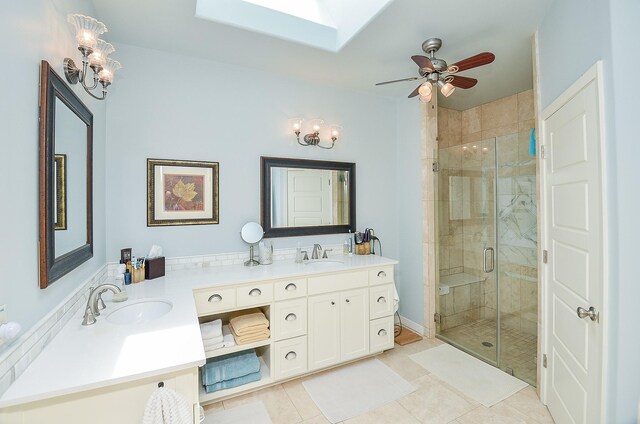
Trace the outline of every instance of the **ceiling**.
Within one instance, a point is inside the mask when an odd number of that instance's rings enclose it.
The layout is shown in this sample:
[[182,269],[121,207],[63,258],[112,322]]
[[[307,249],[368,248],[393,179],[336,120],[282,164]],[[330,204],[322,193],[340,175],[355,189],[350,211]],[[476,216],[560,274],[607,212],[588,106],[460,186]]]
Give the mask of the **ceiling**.
[[406,97],[420,82],[414,81],[375,87],[375,82],[417,76],[417,67],[410,59],[411,55],[422,54],[421,43],[429,37],[440,37],[444,44],[436,56],[452,63],[483,51],[493,52],[497,58],[492,64],[459,73],[480,80],[474,88],[467,90],[459,89],[447,99],[441,98],[440,105],[461,110],[529,89],[532,85],[531,37],[553,0],[460,0],[456,2],[437,2],[433,0],[393,0],[375,16],[339,50],[335,52],[234,26],[195,17],[197,0],[93,0],[99,19],[109,27],[108,40],[116,45],[122,43],[248,67],[297,79],[395,98]]

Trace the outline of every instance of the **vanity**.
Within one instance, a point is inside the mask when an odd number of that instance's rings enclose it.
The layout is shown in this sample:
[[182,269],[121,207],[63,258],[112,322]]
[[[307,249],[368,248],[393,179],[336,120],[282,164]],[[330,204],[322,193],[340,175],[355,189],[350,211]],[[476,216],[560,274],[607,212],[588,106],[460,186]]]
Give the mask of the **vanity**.
[[[298,263],[280,261],[272,265],[249,268],[238,265],[167,272],[167,276],[126,287],[130,300],[119,304],[109,302],[93,326],[81,326],[83,307],[78,312],[0,399],[0,422],[7,423],[73,422],[73,418],[91,416],[94,423],[140,423],[147,400],[160,383],[180,393],[194,408],[194,422],[198,422],[198,405],[210,403],[382,352],[393,347],[394,267],[396,261],[373,255],[339,257],[335,260]],[[199,324],[220,318],[225,322],[231,312],[258,307],[262,310],[270,323],[271,336],[267,340],[208,351],[204,350]],[[261,364],[261,380],[238,387],[206,394],[200,383],[200,368],[207,359],[254,348]],[[151,301],[161,301],[171,303],[170,311],[149,321],[129,324],[114,323],[109,315],[129,305]]]

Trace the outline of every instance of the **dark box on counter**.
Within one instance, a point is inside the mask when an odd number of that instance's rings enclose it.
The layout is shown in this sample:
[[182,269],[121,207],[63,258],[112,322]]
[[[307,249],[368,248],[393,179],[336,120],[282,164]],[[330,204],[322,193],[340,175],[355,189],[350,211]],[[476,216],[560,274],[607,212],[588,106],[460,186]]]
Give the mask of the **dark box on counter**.
[[148,259],[145,262],[145,279],[149,280],[164,276],[165,274],[165,257],[156,257],[158,258]]

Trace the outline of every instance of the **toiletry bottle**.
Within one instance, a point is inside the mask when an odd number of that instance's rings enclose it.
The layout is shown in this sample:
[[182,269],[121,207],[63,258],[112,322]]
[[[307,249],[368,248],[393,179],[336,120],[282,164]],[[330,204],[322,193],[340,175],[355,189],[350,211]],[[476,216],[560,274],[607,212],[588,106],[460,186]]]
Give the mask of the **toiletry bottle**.
[[127,285],[131,284],[131,278],[132,276],[128,268],[125,272],[124,277],[124,284]]
[[303,262],[303,258],[301,248],[299,242],[296,249],[295,263],[301,263]]
[[347,256],[348,254],[349,256],[350,244],[350,240],[349,236],[347,236],[344,241],[343,246],[343,255]]
[[350,256],[353,255],[354,251],[353,242],[353,237],[351,233],[351,230],[349,230],[348,238],[349,248],[349,254]]

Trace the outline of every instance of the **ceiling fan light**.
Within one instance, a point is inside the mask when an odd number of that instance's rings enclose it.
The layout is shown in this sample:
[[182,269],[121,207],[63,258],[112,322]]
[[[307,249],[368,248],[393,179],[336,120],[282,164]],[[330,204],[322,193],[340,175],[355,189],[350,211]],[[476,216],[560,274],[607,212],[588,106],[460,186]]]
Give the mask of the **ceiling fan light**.
[[428,103],[431,101],[432,97],[432,92],[430,92],[426,95],[420,95],[420,101],[424,103]]
[[424,82],[419,88],[418,92],[420,95],[421,96],[431,96],[432,90],[432,86],[430,82]]
[[455,90],[455,86],[454,86],[449,82],[438,81],[438,85],[440,88],[441,92],[445,97],[449,97]]

